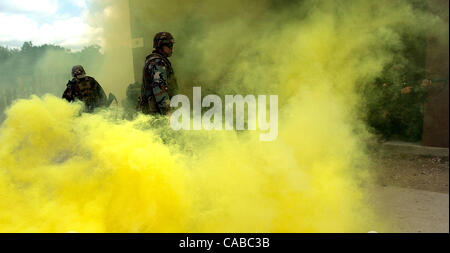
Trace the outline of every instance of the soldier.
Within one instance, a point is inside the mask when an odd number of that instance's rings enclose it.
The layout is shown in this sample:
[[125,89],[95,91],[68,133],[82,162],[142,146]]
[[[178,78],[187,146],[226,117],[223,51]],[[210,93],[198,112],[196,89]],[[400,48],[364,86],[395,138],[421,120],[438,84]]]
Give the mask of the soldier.
[[78,65],[72,68],[72,75],[73,79],[68,82],[67,87],[63,94],[62,98],[66,99],[67,101],[71,102],[77,99],[85,103],[85,110],[92,113],[95,108],[108,105],[106,95],[104,91],[100,85],[93,77],[87,76],[82,66]]
[[126,98],[124,102],[128,108],[135,110],[138,106],[138,104],[137,103],[141,94],[141,90],[142,84],[136,82],[129,85],[126,90]]
[[141,94],[141,90],[142,84],[136,82],[129,85],[126,90],[126,97],[123,101],[122,99],[122,104],[124,109],[124,113],[123,118],[129,119],[133,119],[134,117],[137,113],[139,98]]
[[168,59],[172,54],[173,50],[174,38],[169,32],[160,32],[155,35],[153,43],[154,51],[146,57],[146,59],[143,71],[143,83],[141,89],[141,95],[139,99],[139,106],[143,113],[148,114],[156,114],[167,115],[170,111],[170,100],[172,96],[174,96],[177,89],[177,85],[173,69],[169,60]]

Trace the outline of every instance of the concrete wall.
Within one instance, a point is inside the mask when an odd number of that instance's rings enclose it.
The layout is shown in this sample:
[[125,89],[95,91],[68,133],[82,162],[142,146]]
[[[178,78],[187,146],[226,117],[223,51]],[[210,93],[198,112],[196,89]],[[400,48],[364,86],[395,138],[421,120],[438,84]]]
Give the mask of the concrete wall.
[[150,15],[150,13],[146,13],[142,7],[147,0],[129,0],[130,14],[131,33],[132,39],[132,46],[133,62],[135,82],[142,83],[142,72],[145,61],[145,57],[151,53],[153,49],[153,38],[156,33],[149,28],[149,24],[145,23],[144,18],[145,20],[146,15]]

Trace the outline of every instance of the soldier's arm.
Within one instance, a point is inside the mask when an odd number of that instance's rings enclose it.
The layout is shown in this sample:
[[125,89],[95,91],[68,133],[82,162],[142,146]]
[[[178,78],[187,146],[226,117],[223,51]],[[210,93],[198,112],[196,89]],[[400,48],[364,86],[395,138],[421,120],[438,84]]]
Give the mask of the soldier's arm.
[[168,92],[167,93],[168,87],[168,82],[167,84],[168,76],[168,68],[161,62],[156,62],[155,64],[151,64],[151,75],[153,78],[152,89],[156,103],[158,107],[161,114],[167,114],[170,110],[170,98]]

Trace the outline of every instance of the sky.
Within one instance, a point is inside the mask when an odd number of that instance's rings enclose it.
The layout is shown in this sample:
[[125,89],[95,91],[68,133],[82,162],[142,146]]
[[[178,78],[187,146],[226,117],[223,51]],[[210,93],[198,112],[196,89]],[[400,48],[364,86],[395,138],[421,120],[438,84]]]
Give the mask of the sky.
[[87,21],[89,0],[0,0],[0,24],[2,24],[0,30],[0,46],[4,46],[12,48],[20,48],[25,41],[32,41],[34,45],[51,44],[59,45],[74,50],[79,50],[86,46],[97,44],[101,44],[100,36],[103,29],[91,26]]

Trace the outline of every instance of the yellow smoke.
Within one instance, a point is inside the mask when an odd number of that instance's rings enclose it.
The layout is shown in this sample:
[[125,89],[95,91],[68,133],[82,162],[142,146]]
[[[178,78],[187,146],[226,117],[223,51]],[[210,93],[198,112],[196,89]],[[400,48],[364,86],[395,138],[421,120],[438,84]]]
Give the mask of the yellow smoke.
[[[207,93],[228,94],[278,94],[280,102],[279,137],[275,142],[261,143],[257,132],[211,131],[173,132],[163,120],[141,115],[133,121],[121,120],[115,110],[79,115],[80,104],[70,104],[53,96],[38,97],[17,101],[7,112],[7,118],[0,128],[0,232],[333,232],[368,232],[375,218],[365,206],[363,185],[370,182],[366,168],[368,162],[363,144],[368,135],[357,116],[359,98],[355,92],[356,86],[370,83],[392,59],[402,44],[399,34],[405,30],[409,33],[423,32],[434,20],[417,11],[406,1],[381,1],[373,2],[354,0],[351,5],[344,1],[304,1],[300,3],[285,2],[283,6],[270,1],[227,1],[220,4],[214,1],[141,1],[140,12],[150,14],[142,16],[152,32],[171,31],[177,42],[172,60],[182,92],[189,96],[192,86],[200,84]],[[128,83],[119,84],[132,75],[129,45],[119,45],[130,38],[126,26],[114,26],[120,18],[111,23],[105,22],[105,52],[113,48],[116,52],[102,74],[105,79],[102,85],[108,89],[124,90]],[[126,18],[127,9],[117,7],[127,3],[104,1],[96,7],[111,6],[111,16]]]

